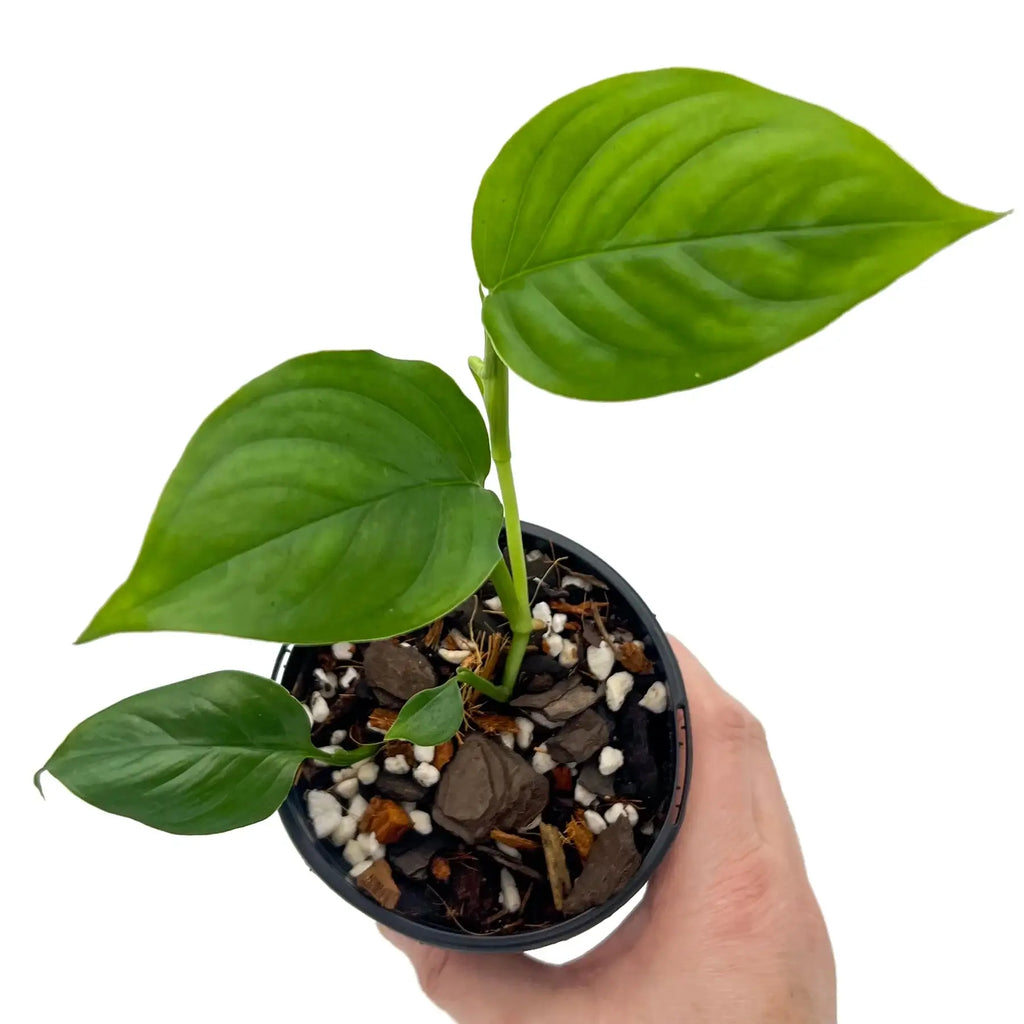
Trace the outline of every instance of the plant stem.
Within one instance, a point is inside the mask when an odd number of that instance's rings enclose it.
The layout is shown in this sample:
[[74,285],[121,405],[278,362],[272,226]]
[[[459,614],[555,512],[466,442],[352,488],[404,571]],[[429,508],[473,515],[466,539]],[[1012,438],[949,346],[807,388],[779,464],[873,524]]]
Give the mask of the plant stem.
[[496,469],[504,510],[509,566],[501,560],[492,577],[513,633],[512,645],[505,662],[502,690],[508,700],[515,685],[532,628],[524,550],[518,506],[512,470],[508,415],[508,370],[495,351],[489,337],[485,337],[485,354],[481,376],[484,401],[489,427],[492,456]]

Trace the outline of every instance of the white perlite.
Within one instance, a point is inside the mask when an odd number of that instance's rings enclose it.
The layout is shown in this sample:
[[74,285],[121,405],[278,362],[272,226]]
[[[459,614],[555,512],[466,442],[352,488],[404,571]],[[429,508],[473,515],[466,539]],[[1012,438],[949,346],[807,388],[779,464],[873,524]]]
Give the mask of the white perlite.
[[347,731],[343,729],[338,729],[333,731],[330,737],[330,745],[340,746],[347,737]]
[[338,801],[332,794],[318,790],[311,790],[306,793],[307,807],[307,812],[317,838],[322,839],[328,836],[341,824],[343,817],[343,811]]
[[372,831],[359,834],[356,838],[356,842],[364,852],[364,856],[373,857],[375,860],[378,852],[383,853],[384,848]]
[[432,820],[430,814],[423,810],[414,809],[408,812],[411,820],[413,829],[419,834],[424,835],[429,835],[432,831]]
[[545,635],[543,642],[546,653],[552,657],[558,657],[561,653],[564,647],[564,641],[561,636],[555,633]]
[[582,783],[577,783],[575,788],[574,795],[575,802],[585,808],[590,807],[596,799],[595,795],[583,786]]
[[523,717],[515,717],[515,723],[517,727],[516,743],[519,748],[524,750],[529,748],[532,743],[534,728],[534,724],[530,719]]
[[379,766],[373,762],[365,762],[357,768],[357,778],[359,782],[365,785],[373,785],[377,781],[380,770]]
[[354,878],[358,878],[363,873],[371,867],[372,867],[374,862],[372,858],[363,860],[353,866],[349,872],[349,875]]
[[633,805],[625,803],[616,803],[611,806],[605,814],[605,819],[608,825],[613,824],[622,817],[626,817],[631,826],[635,827],[638,822],[639,818],[638,812]]
[[329,699],[335,696],[339,685],[337,676],[333,672],[328,672],[321,668],[314,669],[314,676],[317,681],[319,690]]
[[550,628],[550,632],[556,634],[561,634],[563,631],[567,623],[567,615],[564,613],[555,613],[552,617]]
[[355,644],[348,642],[339,642],[332,645],[332,653],[335,658],[340,661],[346,661],[351,659],[355,649]]
[[546,749],[542,746],[537,749],[532,760],[532,766],[535,771],[542,775],[552,770],[555,766],[555,762],[548,753]]
[[458,665],[468,657],[471,652],[468,650],[451,650],[444,648],[440,648],[437,652],[442,658],[452,664]]
[[664,683],[658,682],[654,682],[650,687],[644,696],[639,702],[640,706],[655,714],[660,714],[666,712],[668,705],[668,696],[667,689]]
[[500,901],[506,912],[515,913],[520,909],[521,903],[520,895],[515,882],[510,872],[503,867],[500,874],[500,884],[501,888]]
[[598,647],[588,647],[586,656],[589,670],[595,678],[602,681],[607,679],[615,662],[615,652],[603,639]]
[[339,847],[343,846],[349,841],[353,839],[357,831],[358,823],[356,819],[350,815],[342,818],[341,822],[331,833],[329,838],[333,845]]
[[483,601],[484,604],[489,610],[499,612],[503,610],[502,602],[500,597],[496,596]]
[[348,689],[358,678],[359,673],[355,667],[351,666],[346,669],[345,674],[339,679],[339,685],[344,689]]
[[320,692],[315,692],[310,699],[310,709],[313,722],[319,724],[325,721],[329,715],[329,708],[327,703],[323,696]]
[[604,817],[607,824],[614,824],[617,820],[625,815],[625,805],[621,803],[615,803],[606,811]]
[[564,667],[569,668],[575,667],[578,662],[578,645],[574,642],[564,640],[561,652],[558,657],[559,664]]
[[349,814],[353,816],[358,820],[362,818],[369,806],[367,800],[361,795],[357,795],[350,801],[348,810]]
[[437,784],[440,779],[440,772],[434,765],[425,762],[417,764],[413,774],[416,781],[428,788]]
[[584,813],[584,820],[591,833],[596,836],[602,832],[607,828],[607,824],[604,818],[595,810],[586,810]]
[[598,766],[601,774],[607,776],[614,774],[624,764],[624,756],[622,751],[607,745],[600,751]]
[[522,861],[522,855],[519,850],[504,843],[496,841],[496,848],[507,856],[518,861]]
[[357,774],[355,766],[347,766],[338,769],[332,772],[332,782],[338,783],[350,778],[354,778]]
[[628,671],[620,671],[609,676],[607,680],[605,697],[608,708],[613,712],[618,712],[622,707],[626,697],[632,690],[634,683],[634,677]]
[[651,836],[654,832],[654,820],[648,820],[641,825],[639,829],[640,833],[646,836]]
[[360,782],[358,778],[350,778],[337,783],[334,787],[334,792],[337,796],[347,800],[351,799],[357,795],[359,791]]
[[343,858],[351,865],[356,865],[365,859],[366,855],[361,845],[353,838],[346,843],[342,852]]
[[510,750],[513,750],[515,746],[515,737],[514,733],[504,732],[500,734],[500,740],[505,747]]
[[400,775],[409,773],[410,769],[409,763],[405,756],[401,754],[386,757],[384,763],[384,770],[392,774]]
[[417,762],[431,762],[435,754],[435,746],[426,746],[414,745],[413,750],[414,757]]
[[532,608],[532,615],[534,620],[541,623],[544,629],[548,629],[552,622],[552,612],[550,607],[547,602],[540,602]]

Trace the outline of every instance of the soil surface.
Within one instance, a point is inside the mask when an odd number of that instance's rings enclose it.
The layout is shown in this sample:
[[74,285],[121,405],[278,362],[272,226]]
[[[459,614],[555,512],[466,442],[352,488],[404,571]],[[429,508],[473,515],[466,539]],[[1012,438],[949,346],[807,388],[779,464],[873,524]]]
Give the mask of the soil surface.
[[[510,706],[464,689],[464,727],[451,743],[425,749],[402,742],[387,743],[370,762],[345,770],[306,763],[295,781],[315,830],[359,889],[383,906],[425,923],[473,934],[507,934],[546,927],[606,901],[630,881],[669,813],[675,788],[675,718],[656,651],[622,597],[552,546],[529,552],[528,569],[536,628]],[[320,746],[378,742],[405,701],[422,689],[445,682],[461,666],[500,681],[510,630],[489,582],[473,597],[430,626],[388,641],[292,649],[283,682],[311,713],[313,742]]]

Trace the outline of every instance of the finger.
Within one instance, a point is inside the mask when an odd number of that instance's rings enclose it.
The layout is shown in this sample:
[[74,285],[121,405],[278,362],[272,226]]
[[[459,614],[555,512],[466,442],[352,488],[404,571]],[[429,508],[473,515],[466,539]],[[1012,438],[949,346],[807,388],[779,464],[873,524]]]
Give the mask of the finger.
[[778,850],[783,858],[794,858],[801,864],[796,836],[761,725],[742,704],[722,690],[692,653],[673,637],[672,644],[682,670],[690,711],[693,752],[692,778],[684,829],[662,872],[670,878],[677,875],[696,882],[715,872],[723,861],[734,859],[766,844]]
[[690,731],[684,741],[692,744],[693,764],[686,818],[687,831],[692,835],[698,833],[707,858],[708,847],[722,842],[733,843],[738,836],[752,836],[756,834],[752,759],[758,728],[753,716],[737,701],[719,687],[707,670],[686,647],[673,638],[669,638],[682,672],[690,714]]
[[465,954],[425,945],[379,925],[380,933],[408,957],[416,971],[419,983],[427,997],[461,1024],[476,1024],[499,1019],[527,1020],[542,1008],[551,1011],[555,969],[519,954]]

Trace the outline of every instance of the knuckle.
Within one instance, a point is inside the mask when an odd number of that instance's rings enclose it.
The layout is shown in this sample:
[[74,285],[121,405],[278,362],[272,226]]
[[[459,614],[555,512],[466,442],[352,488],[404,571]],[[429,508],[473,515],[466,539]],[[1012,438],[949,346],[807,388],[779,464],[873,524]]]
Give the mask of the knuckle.
[[765,730],[760,721],[743,705],[729,696],[717,706],[710,724],[716,738],[723,742],[736,745],[752,745],[766,742]]
[[424,993],[428,998],[436,1003],[442,1001],[446,990],[448,974],[446,970],[449,960],[449,952],[443,949],[427,947],[423,952],[416,967],[419,984]]
[[767,847],[760,844],[738,859],[720,868],[713,884],[711,901],[714,913],[714,927],[719,936],[733,938],[749,936],[771,921],[775,907],[779,878],[779,866]]

